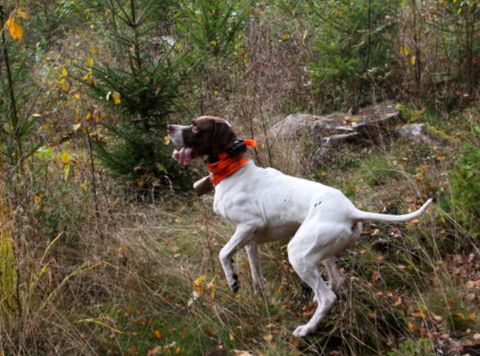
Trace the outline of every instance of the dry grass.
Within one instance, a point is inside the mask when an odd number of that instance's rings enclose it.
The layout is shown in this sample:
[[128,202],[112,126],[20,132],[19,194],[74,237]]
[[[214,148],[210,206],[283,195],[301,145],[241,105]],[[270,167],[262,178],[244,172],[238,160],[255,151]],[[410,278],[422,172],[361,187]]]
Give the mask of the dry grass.
[[[448,143],[434,148],[397,141],[382,147],[341,148],[325,165],[303,173],[303,153],[292,154],[293,143],[277,145],[271,157],[266,152],[266,143],[260,146],[262,163],[270,161],[283,171],[312,178],[342,189],[361,209],[399,213],[413,209],[429,196],[436,195],[440,202],[415,224],[394,226],[375,224],[366,225],[362,242],[349,250],[339,263],[349,279],[338,301],[315,335],[303,340],[292,338],[291,332],[297,324],[307,320],[314,307],[310,292],[298,279],[287,262],[286,249],[283,242],[261,247],[261,255],[268,293],[266,298],[255,296],[251,290],[247,260],[241,251],[235,259],[242,290],[235,296],[228,290],[217,256],[234,229],[212,212],[212,196],[200,198],[168,193],[154,201],[135,197],[128,189],[115,183],[101,169],[97,176],[99,211],[95,211],[94,192],[90,183],[89,158],[80,135],[74,136],[71,144],[55,148],[73,153],[71,176],[64,180],[64,164],[57,160],[31,163],[21,181],[8,176],[6,196],[12,204],[8,221],[2,220],[2,233],[7,223],[15,226],[16,268],[19,272],[19,312],[9,313],[10,322],[6,323],[4,309],[0,326],[0,354],[202,354],[213,355],[234,354],[234,350],[247,350],[254,354],[272,355],[327,354],[427,354],[457,352],[459,343],[472,343],[479,327],[480,266],[477,242],[455,214],[444,209],[442,202],[450,200],[449,176],[464,130],[475,122],[457,117],[436,120],[417,114],[416,120],[426,120],[439,132],[444,132]],[[301,65],[306,63],[311,50],[301,33],[290,33],[289,40],[283,40],[282,18],[275,15],[268,21],[253,20],[247,34],[248,48],[239,48],[236,54],[248,59],[231,71],[219,71],[216,62],[199,110],[229,118],[242,136],[260,135],[278,119],[277,112],[288,113],[310,106],[310,97]],[[62,53],[52,52],[36,71],[46,93],[44,119],[38,135],[52,134],[51,142],[58,142],[75,121],[63,118],[84,117],[87,111],[97,109],[74,82],[69,95],[60,93],[55,82],[62,67],[71,58],[83,58],[96,34],[80,32],[61,42]],[[81,101],[73,98],[73,92],[82,94]],[[0,294],[0,305],[4,305],[6,294]],[[286,29],[296,28],[296,24],[289,24]]]
[[[343,354],[371,354],[412,347],[407,340],[421,338],[424,349],[451,352],[462,342],[469,343],[478,325],[478,309],[471,302],[478,300],[479,261],[469,236],[437,206],[414,225],[367,225],[362,243],[349,251],[339,262],[349,279],[335,306],[315,335],[302,341],[290,337],[293,327],[305,320],[313,309],[310,292],[300,282],[288,264],[284,244],[262,245],[262,261],[269,296],[261,298],[252,293],[247,262],[242,252],[235,259],[242,287],[238,295],[233,295],[227,288],[217,257],[219,250],[234,230],[212,212],[212,196],[202,197],[168,195],[152,203],[133,201],[106,178],[99,192],[100,210],[99,221],[94,213],[91,192],[72,188],[79,177],[73,177],[71,189],[51,201],[77,210],[63,216],[70,224],[54,239],[32,240],[25,232],[39,231],[31,219],[18,231],[22,237],[20,256],[22,313],[9,328],[1,327],[1,345],[4,352],[21,354],[58,353],[93,354],[98,353],[155,354],[231,354],[234,349],[266,354],[302,354],[339,352]],[[339,154],[335,162],[317,172],[323,182],[339,187],[365,210],[403,212],[418,206],[419,201],[442,189],[448,195],[446,175],[451,162],[435,159],[447,154],[449,147],[419,149],[418,145],[397,142],[385,149],[367,148],[354,154]],[[50,180],[44,191],[44,196],[58,188],[60,178]],[[39,208],[33,203],[25,206],[34,215]]]

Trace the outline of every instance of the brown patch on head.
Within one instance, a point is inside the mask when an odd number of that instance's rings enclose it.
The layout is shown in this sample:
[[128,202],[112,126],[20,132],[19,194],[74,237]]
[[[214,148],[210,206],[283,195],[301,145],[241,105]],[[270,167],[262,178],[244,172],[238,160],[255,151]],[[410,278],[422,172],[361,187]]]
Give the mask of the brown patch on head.
[[228,123],[223,119],[211,116],[202,116],[193,120],[191,126],[183,131],[183,137],[185,146],[193,148],[196,156],[207,155],[217,155],[227,149],[232,142],[236,139],[236,135]]

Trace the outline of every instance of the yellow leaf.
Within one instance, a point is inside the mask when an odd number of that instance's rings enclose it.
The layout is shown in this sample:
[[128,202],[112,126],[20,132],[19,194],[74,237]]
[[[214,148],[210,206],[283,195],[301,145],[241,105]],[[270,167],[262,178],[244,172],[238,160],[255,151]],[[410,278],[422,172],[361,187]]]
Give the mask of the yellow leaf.
[[67,77],[68,75],[68,69],[66,67],[62,66],[61,68],[61,72],[60,77],[63,78]]
[[68,81],[63,78],[58,82],[60,85],[60,91],[64,93],[66,93],[70,91],[70,85]]
[[459,313],[455,313],[455,317],[456,316],[460,319],[464,320],[465,318],[465,316],[463,312],[457,312]]
[[415,312],[411,314],[414,317],[419,318],[423,318],[423,319],[427,318],[427,314],[423,311],[417,311],[419,312]]
[[195,285],[193,286],[199,286],[205,281],[206,277],[207,276],[203,274],[201,275],[195,280],[193,284]]
[[271,343],[273,339],[273,335],[271,334],[267,334],[269,335],[265,335],[263,338],[267,343]]
[[170,142],[170,137],[171,136],[168,135],[164,136],[163,141],[165,145],[168,145]]
[[22,10],[18,9],[16,12],[20,17],[24,19],[28,19],[29,17],[29,15],[25,12]]
[[86,190],[88,189],[88,182],[85,181],[80,184],[80,188],[85,191]]
[[290,34],[288,32],[284,32],[281,37],[282,39],[282,40],[286,41],[287,40],[290,38]]
[[94,62],[93,58],[87,58],[86,61],[86,66],[91,67],[93,67],[94,63]]
[[71,155],[70,153],[66,151],[63,151],[59,154],[60,158],[65,165],[69,164],[71,161]]
[[215,277],[213,277],[213,278],[206,286],[207,289],[210,290],[211,290],[211,298],[213,299],[215,298],[216,290],[216,286]]
[[11,38],[16,41],[21,40],[24,36],[24,31],[21,25],[11,16],[6,22],[5,24],[9,31]]
[[115,91],[111,95],[115,104],[116,105],[122,104],[121,103],[121,98],[119,93]]
[[469,314],[467,319],[470,321],[474,321],[477,320],[477,316],[475,312]]
[[157,339],[160,340],[162,337],[161,331],[157,329],[156,328],[153,332],[153,336]]
[[416,61],[416,57],[417,56],[413,55],[410,57],[410,61],[411,65],[415,65]]
[[84,80],[88,80],[93,74],[91,70],[90,70],[82,76],[83,81]]
[[400,54],[403,56],[408,56],[411,52],[411,48],[410,48],[406,46],[402,46],[400,49]]
[[81,99],[80,98],[80,94],[79,93],[75,93],[77,94],[74,94],[74,98],[77,100]]

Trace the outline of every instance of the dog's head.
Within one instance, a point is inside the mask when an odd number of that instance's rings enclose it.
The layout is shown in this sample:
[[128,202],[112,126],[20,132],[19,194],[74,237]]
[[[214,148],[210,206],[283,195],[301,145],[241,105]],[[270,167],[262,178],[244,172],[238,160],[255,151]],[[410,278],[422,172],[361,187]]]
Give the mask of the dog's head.
[[225,120],[217,117],[207,116],[202,116],[193,120],[191,125],[187,126],[181,125],[168,125],[167,132],[173,143],[181,147],[181,150],[175,150],[172,157],[182,164],[186,165],[190,163],[192,159],[206,155],[210,157],[216,157],[220,153],[225,151],[235,140],[236,136],[229,123]]

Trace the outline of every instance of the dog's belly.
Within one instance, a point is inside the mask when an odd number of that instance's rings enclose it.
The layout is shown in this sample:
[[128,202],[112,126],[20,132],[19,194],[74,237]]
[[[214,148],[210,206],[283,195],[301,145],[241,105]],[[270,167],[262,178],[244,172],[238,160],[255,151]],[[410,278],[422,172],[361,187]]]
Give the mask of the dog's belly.
[[295,223],[289,223],[287,224],[283,224],[274,226],[270,225],[260,230],[255,233],[255,241],[259,243],[263,243],[281,240],[291,239],[298,229],[301,224]]

